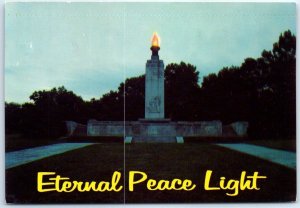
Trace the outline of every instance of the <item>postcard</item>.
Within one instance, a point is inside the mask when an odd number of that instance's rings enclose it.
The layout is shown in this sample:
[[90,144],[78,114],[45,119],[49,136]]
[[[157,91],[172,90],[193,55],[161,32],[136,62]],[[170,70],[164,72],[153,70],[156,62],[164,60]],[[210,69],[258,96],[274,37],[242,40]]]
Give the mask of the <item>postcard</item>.
[[57,3],[45,2],[13,2],[5,4],[5,170],[6,202],[10,204],[77,204],[97,203],[101,204],[148,203],[295,202],[296,196],[296,3],[201,3],[157,2],[153,3],[113,2]]

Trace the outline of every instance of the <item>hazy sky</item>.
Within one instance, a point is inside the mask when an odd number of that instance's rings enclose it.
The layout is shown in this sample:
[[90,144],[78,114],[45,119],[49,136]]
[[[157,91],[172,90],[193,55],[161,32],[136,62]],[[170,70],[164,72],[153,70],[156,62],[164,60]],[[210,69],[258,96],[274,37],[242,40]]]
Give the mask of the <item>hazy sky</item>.
[[68,89],[88,100],[93,97],[97,98],[110,90],[115,90],[125,78],[144,74],[146,60],[150,58],[150,42],[153,32],[157,31],[161,38],[160,58],[164,60],[165,64],[184,61],[195,65],[200,72],[200,77],[219,71],[223,66],[240,65],[246,57],[258,58],[263,49],[272,50],[272,44],[277,41],[280,34],[289,28],[295,35],[296,27],[295,5],[291,3],[287,4],[280,3],[191,3],[30,3],[8,3],[5,9],[5,100],[9,102],[13,101],[21,103],[29,100],[29,96],[36,90],[49,89],[63,85]]

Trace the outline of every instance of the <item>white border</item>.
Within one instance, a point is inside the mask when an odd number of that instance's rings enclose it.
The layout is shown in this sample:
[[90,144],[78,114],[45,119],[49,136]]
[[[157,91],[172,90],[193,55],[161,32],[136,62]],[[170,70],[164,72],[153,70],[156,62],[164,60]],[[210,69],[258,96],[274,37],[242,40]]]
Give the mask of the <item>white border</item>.
[[[118,0],[119,1],[113,0],[108,1],[102,0],[91,0],[87,1],[81,0],[32,0],[0,0],[0,67],[1,71],[0,72],[0,117],[0,153],[1,151],[0,162],[0,207],[9,206],[14,207],[19,205],[7,205],[5,201],[5,170],[4,166],[5,164],[4,160],[5,156],[4,136],[4,3],[7,2],[69,2],[67,3],[76,2],[136,2],[138,1]],[[272,208],[281,207],[299,207],[299,201],[294,203],[229,203],[207,204],[203,203],[193,204],[156,204],[155,207],[195,207],[230,208],[244,207],[248,208],[253,206],[260,207]],[[297,88],[297,150],[299,150],[299,133],[300,125],[299,118],[300,114],[298,110],[300,109],[300,105],[299,101],[300,97],[300,84],[298,81],[300,80],[299,67],[299,58],[300,60],[299,51],[300,51],[299,40],[300,29],[297,26],[297,71],[296,69]],[[163,2],[256,2],[260,3],[265,2],[285,2],[283,3],[292,2],[297,3],[296,8],[296,15],[297,20],[296,25],[300,24],[299,23],[299,5],[298,0],[287,1],[281,0],[263,0],[265,1],[257,0],[241,0],[237,1],[215,0],[208,1],[198,0],[191,0],[187,1],[177,0],[166,0]],[[98,206],[105,207],[119,206],[134,207],[146,207],[153,206],[153,204],[133,205],[128,204],[124,205],[116,205],[108,204],[106,205],[97,204],[93,205],[36,205],[33,207],[64,207],[68,206],[83,207],[94,207]],[[297,154],[297,190],[299,193],[299,154]],[[162,2],[157,0],[143,0],[143,2]],[[21,205],[26,207],[31,207],[34,205]]]

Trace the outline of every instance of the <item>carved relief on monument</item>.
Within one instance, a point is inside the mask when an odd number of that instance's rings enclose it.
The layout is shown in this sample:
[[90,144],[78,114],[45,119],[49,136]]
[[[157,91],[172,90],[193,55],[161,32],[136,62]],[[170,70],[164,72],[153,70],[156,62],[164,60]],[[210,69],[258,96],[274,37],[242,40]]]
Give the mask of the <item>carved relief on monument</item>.
[[160,113],[160,107],[161,101],[159,96],[157,96],[153,98],[149,101],[148,106],[147,108],[149,113]]

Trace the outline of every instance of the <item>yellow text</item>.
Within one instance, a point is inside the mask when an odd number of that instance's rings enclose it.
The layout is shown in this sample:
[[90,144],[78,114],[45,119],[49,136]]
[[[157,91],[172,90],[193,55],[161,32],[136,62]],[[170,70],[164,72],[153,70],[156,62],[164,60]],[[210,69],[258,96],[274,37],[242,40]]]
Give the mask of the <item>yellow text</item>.
[[124,186],[119,186],[118,184],[120,181],[121,177],[121,173],[117,171],[116,170],[113,174],[110,182],[106,181],[102,181],[98,182],[94,181],[89,182],[75,181],[77,180],[72,181],[67,177],[62,177],[54,172],[38,172],[37,179],[37,188],[38,192],[47,192],[51,191],[64,192],[72,192],[76,190],[76,191],[83,192],[93,191],[98,192],[113,191],[118,192],[122,190]]
[[168,180],[160,180],[158,181],[154,179],[148,179],[148,175],[144,172],[136,171],[130,171],[129,174],[129,191],[134,191],[134,186],[138,184],[145,183],[148,190],[152,191],[159,190],[180,190],[189,191],[194,190],[196,186],[192,181],[187,179],[183,180],[175,178],[176,179]]
[[259,172],[254,172],[254,174],[250,176],[246,176],[246,171],[242,171],[240,178],[240,180],[229,179],[227,182],[225,177],[220,177],[219,186],[213,187],[210,186],[210,182],[213,171],[207,169],[205,177],[204,189],[209,191],[216,190],[232,190],[232,192],[230,193],[226,192],[226,195],[231,196],[236,196],[239,194],[239,190],[243,191],[244,190],[248,189],[249,190],[260,190],[257,183],[259,178],[260,179],[265,179],[268,177],[264,176],[259,176]]

